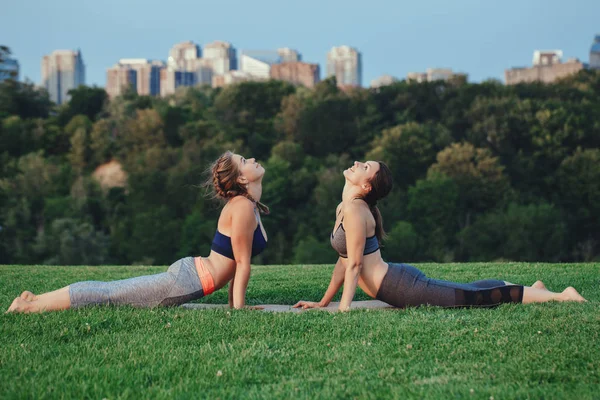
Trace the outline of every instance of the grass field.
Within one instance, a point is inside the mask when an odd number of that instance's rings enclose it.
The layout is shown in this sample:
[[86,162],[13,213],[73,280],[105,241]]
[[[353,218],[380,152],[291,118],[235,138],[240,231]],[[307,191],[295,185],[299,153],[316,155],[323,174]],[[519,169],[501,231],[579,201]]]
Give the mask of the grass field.
[[[429,277],[459,281],[498,278],[528,285],[541,278],[552,291],[572,284],[590,303],[583,304],[504,305],[494,309],[443,309],[428,307],[404,310],[359,310],[346,313],[308,312],[299,314],[250,311],[165,309],[93,308],[32,315],[0,315],[0,398],[92,398],[96,399],[143,398],[461,398],[478,399],[551,398],[600,399],[600,264],[530,264],[518,263],[472,264],[418,264]],[[165,271],[166,267],[90,267],[0,266],[0,306],[4,311],[24,288],[40,294],[81,280],[110,280]],[[300,299],[319,300],[328,283],[333,266],[254,266],[248,293],[248,304],[291,304]],[[207,303],[226,303],[226,289],[201,300]],[[367,300],[367,296],[359,291],[355,300]]]

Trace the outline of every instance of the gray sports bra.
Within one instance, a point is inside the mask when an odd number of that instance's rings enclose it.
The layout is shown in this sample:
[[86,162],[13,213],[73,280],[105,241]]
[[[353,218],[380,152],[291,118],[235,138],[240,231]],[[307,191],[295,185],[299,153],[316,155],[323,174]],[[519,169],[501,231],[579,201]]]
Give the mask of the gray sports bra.
[[[343,225],[343,216],[341,222],[336,231],[331,234],[330,241],[331,245],[338,253],[342,258],[347,258],[346,234]],[[362,255],[367,255],[376,252],[379,248],[379,243],[377,238],[374,234],[374,236],[366,238],[365,247]]]

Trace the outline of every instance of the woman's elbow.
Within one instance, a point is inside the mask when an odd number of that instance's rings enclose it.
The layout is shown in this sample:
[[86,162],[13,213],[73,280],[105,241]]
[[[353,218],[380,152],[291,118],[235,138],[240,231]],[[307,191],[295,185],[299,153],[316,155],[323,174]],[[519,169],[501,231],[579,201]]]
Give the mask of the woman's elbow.
[[359,275],[362,269],[362,262],[354,261],[349,261],[346,268],[346,272],[348,272]]
[[251,267],[250,268],[250,263],[246,262],[237,262],[236,265],[236,269],[234,279],[240,276],[249,275]]

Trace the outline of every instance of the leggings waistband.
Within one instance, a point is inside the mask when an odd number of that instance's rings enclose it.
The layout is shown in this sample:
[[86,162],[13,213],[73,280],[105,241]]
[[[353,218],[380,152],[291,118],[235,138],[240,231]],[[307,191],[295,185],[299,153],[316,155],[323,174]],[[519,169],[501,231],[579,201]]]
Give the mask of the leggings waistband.
[[198,272],[203,291],[205,296],[210,294],[215,291],[215,287],[214,280],[210,272],[206,267],[202,261],[202,257],[195,257],[194,260],[195,265]]

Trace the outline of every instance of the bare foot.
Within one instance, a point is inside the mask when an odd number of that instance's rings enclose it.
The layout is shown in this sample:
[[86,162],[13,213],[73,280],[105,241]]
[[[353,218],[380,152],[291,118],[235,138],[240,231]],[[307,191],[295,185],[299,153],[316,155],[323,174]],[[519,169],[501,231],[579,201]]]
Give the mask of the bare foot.
[[582,297],[577,291],[575,288],[571,287],[567,287],[561,294],[562,296],[562,300],[565,301],[587,302],[587,300]]
[[531,287],[538,289],[544,290],[548,290],[544,284],[541,280],[537,280]]
[[25,300],[20,297],[16,297],[18,298],[15,298],[11,305],[6,312],[7,313],[27,313],[32,311],[32,305],[29,301]]
[[37,296],[31,292],[29,291],[24,291],[19,297],[27,301],[33,301],[37,300]]

